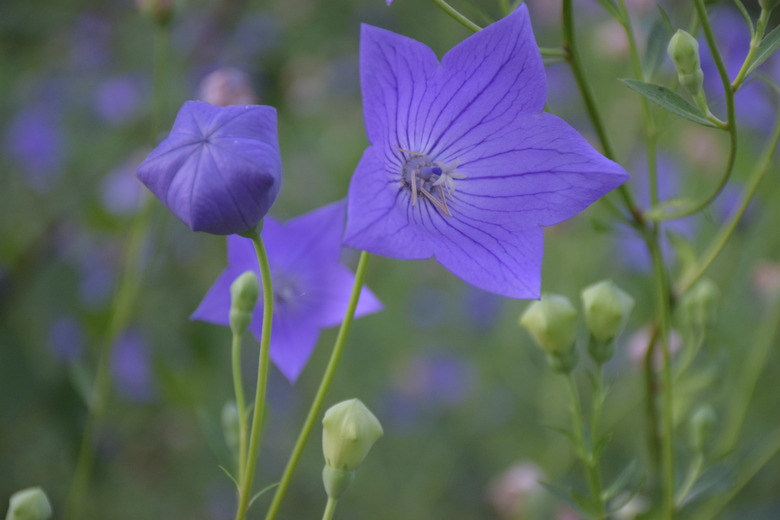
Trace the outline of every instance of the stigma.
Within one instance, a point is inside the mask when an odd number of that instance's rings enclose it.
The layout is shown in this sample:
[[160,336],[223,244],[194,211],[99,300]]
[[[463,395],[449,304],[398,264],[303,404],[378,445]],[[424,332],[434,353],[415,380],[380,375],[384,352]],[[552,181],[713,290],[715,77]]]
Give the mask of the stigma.
[[402,184],[411,192],[411,203],[414,207],[419,199],[426,200],[437,208],[444,216],[452,216],[449,206],[448,200],[452,201],[455,190],[455,180],[466,178],[463,174],[456,171],[457,162],[449,164],[441,163],[422,153],[398,148],[404,155],[404,162],[401,173]]

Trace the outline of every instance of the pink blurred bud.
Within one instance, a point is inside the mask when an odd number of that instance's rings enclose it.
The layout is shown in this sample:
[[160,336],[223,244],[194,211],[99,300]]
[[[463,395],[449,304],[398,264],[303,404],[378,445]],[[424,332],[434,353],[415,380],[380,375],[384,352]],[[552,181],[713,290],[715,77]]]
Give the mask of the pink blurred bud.
[[248,74],[238,68],[227,67],[214,70],[202,80],[199,89],[199,98],[207,103],[218,106],[257,104],[257,100]]

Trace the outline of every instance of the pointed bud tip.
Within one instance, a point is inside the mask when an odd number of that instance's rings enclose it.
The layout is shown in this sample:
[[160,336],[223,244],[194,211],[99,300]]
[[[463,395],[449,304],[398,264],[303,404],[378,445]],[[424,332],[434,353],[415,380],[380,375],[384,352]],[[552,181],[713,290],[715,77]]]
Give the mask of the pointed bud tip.
[[333,468],[348,471],[354,471],[361,463],[374,443],[384,434],[381,424],[371,411],[358,399],[351,399],[336,404],[327,410],[323,419],[323,452],[327,464]]
[[576,337],[577,312],[567,297],[553,294],[543,294],[540,300],[533,302],[521,316],[519,322],[531,335],[539,347],[551,356],[565,356],[573,349]]
[[52,514],[52,509],[48,498],[43,490],[39,487],[32,487],[17,492],[12,495],[10,499],[8,512],[6,516],[6,520],[47,520],[51,518]]

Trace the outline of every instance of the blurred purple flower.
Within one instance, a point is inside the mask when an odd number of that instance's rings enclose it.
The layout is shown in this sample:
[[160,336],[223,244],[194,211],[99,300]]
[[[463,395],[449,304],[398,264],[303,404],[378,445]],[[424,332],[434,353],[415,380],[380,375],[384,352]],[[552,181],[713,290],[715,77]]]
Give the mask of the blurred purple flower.
[[493,294],[468,285],[463,303],[464,309],[463,314],[468,317],[473,325],[480,329],[486,329],[492,326],[497,320],[499,316],[503,302],[501,298]]
[[101,185],[101,200],[104,207],[109,213],[118,216],[129,216],[135,213],[139,207],[142,195],[142,186],[134,174],[144,157],[136,152],[107,174]]
[[112,28],[108,21],[100,15],[93,13],[87,13],[79,16],[73,25],[70,37],[70,57],[73,69],[90,69],[108,65],[111,60],[111,41]]
[[434,258],[466,282],[497,294],[517,298],[537,298],[540,292],[544,226],[554,225],[573,216],[628,178],[625,170],[597,153],[575,130],[555,116],[541,112],[545,103],[545,78],[541,59],[530,25],[527,8],[523,5],[510,15],[470,37],[446,54],[440,64],[433,52],[422,43],[364,24],[361,39],[361,74],[365,121],[371,146],[364,153],[351,182],[345,244],[377,254],[404,259]]
[[272,107],[252,105],[217,107],[198,101],[188,101],[181,108],[170,134],[138,168],[138,177],[171,211],[193,230],[225,235],[248,231],[260,222],[276,198],[280,187],[282,170],[276,128],[276,111]]
[[136,331],[130,330],[121,335],[114,345],[111,358],[111,369],[117,392],[128,401],[145,402],[153,401],[156,393],[153,375],[151,368],[149,346],[143,337]]
[[24,180],[29,186],[37,191],[42,191],[48,188],[55,179],[61,174],[65,152],[62,133],[59,122],[52,112],[42,107],[37,107],[21,111],[12,122],[5,136],[4,143],[4,148],[10,159],[20,167],[24,176]]
[[49,342],[51,351],[53,355],[57,360],[68,363],[74,361],[83,354],[85,347],[85,340],[83,328],[80,322],[70,315],[64,315],[57,318],[51,326],[49,336]]
[[[271,337],[270,357],[281,371],[291,382],[295,381],[308,360],[316,344],[320,329],[335,326],[341,322],[349,300],[354,277],[339,261],[341,249],[340,241],[344,220],[345,205],[342,200],[281,224],[269,217],[265,219],[262,234],[268,253],[268,259],[271,268],[275,303]],[[191,318],[221,325],[229,325],[230,296],[229,285],[244,271],[252,270],[259,274],[257,257],[250,239],[233,235],[228,237],[228,266],[212,286]],[[379,311],[382,305],[369,289],[363,288],[355,317]],[[262,300],[256,307],[250,330],[259,338],[262,331]]]
[[107,123],[114,125],[120,125],[128,122],[136,115],[142,105],[143,95],[143,86],[139,78],[127,75],[110,78],[98,86],[93,99],[93,107],[98,116]]

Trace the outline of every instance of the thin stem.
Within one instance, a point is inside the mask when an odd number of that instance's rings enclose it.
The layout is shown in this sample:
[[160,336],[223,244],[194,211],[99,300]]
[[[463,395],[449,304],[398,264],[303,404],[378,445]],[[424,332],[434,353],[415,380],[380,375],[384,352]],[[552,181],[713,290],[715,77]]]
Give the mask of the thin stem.
[[682,279],[678,285],[677,294],[681,295],[688,291],[706,272],[723,249],[735,230],[757,190],[759,185],[772,164],[772,160],[780,139],[780,117],[778,117],[771,137],[753,173],[749,179],[739,207],[719,231],[703,255],[701,260],[697,263],[698,269]]
[[540,53],[543,57],[554,57],[567,58],[568,54],[566,50],[556,47],[539,47]]
[[337,500],[329,496],[323,516],[323,520],[332,520],[335,511]]
[[606,518],[605,508],[602,494],[601,479],[597,465],[594,459],[592,442],[586,443],[583,427],[584,422],[580,403],[580,399],[575,380],[572,374],[568,373],[566,376],[570,392],[571,402],[572,422],[573,432],[575,438],[577,453],[585,469],[586,474],[597,511],[596,518],[600,520]]
[[465,27],[475,33],[481,30],[481,27],[473,22],[454,8],[444,0],[434,0],[432,1],[446,13]]
[[257,381],[250,437],[244,477],[241,481],[239,493],[239,504],[235,520],[244,520],[248,510],[257,462],[260,442],[262,435],[262,419],[265,409],[265,399],[268,375],[270,343],[273,313],[273,291],[270,268],[262,237],[258,234],[253,234],[252,239],[258,259],[263,291],[263,317],[257,375]]
[[674,512],[674,500],[675,478],[673,443],[673,382],[669,341],[671,325],[671,301],[668,277],[657,238],[658,230],[656,226],[647,242],[652,255],[655,275],[659,320],[662,354],[662,369],[661,373],[662,395],[662,434],[660,438],[662,478],[662,509],[664,513],[664,518],[669,519],[673,518]]
[[319,419],[322,407],[340,361],[352,323],[362,289],[369,256],[368,252],[362,251],[360,257],[356,271],[350,300],[327,366],[319,387],[300,432],[266,516],[266,520],[271,520],[275,518],[291,482],[293,475],[315,423]]
[[596,444],[599,434],[599,429],[604,400],[603,381],[603,365],[599,363],[596,366],[596,373],[594,379],[592,411],[591,428],[591,443]]
[[247,453],[247,438],[248,436],[245,398],[241,374],[241,362],[240,358],[242,334],[233,333],[232,340],[232,372],[235,396],[239,422],[239,442],[238,465],[238,481],[243,482],[245,472]]
[[757,22],[756,29],[752,36],[749,50],[741,67],[737,75],[731,85],[731,91],[736,92],[742,84],[747,77],[748,71],[753,62],[762,39],[768,22],[770,13],[769,10],[762,8],[759,18]]
[[94,383],[89,401],[89,414],[81,441],[76,468],[66,504],[64,518],[76,520],[83,517],[83,500],[86,493],[94,459],[95,443],[99,436],[107,408],[111,389],[110,360],[114,345],[120,333],[126,328],[131,316],[140,285],[140,255],[152,206],[150,200],[146,199],[135,219],[130,230],[124,257],[125,262],[118,288],[113,300],[112,311],[107,329],[101,345]]
[[[575,37],[572,4],[572,0],[563,0],[562,9],[563,47],[567,54],[567,60],[570,66],[590,119],[601,144],[604,155],[611,160],[616,159],[609,141],[591,89],[587,81],[577,47]],[[618,188],[618,192],[635,221],[640,224],[644,223],[643,215],[636,206],[628,189],[623,185]]]
[[725,96],[727,113],[726,128],[729,134],[729,150],[724,171],[715,189],[707,196],[677,211],[655,214],[648,218],[659,221],[677,219],[697,213],[709,205],[719,195],[730,179],[736,158],[737,148],[737,130],[735,114],[734,93],[731,86],[727,70],[717,46],[715,38],[706,10],[703,0],[695,0],[695,7],[713,58],[723,85]]
[[649,459],[656,474],[660,474],[660,460],[661,444],[659,436],[659,423],[657,405],[655,397],[656,393],[656,379],[655,368],[656,348],[660,327],[656,323],[652,329],[644,360],[645,393],[646,397],[646,425],[649,455]]

